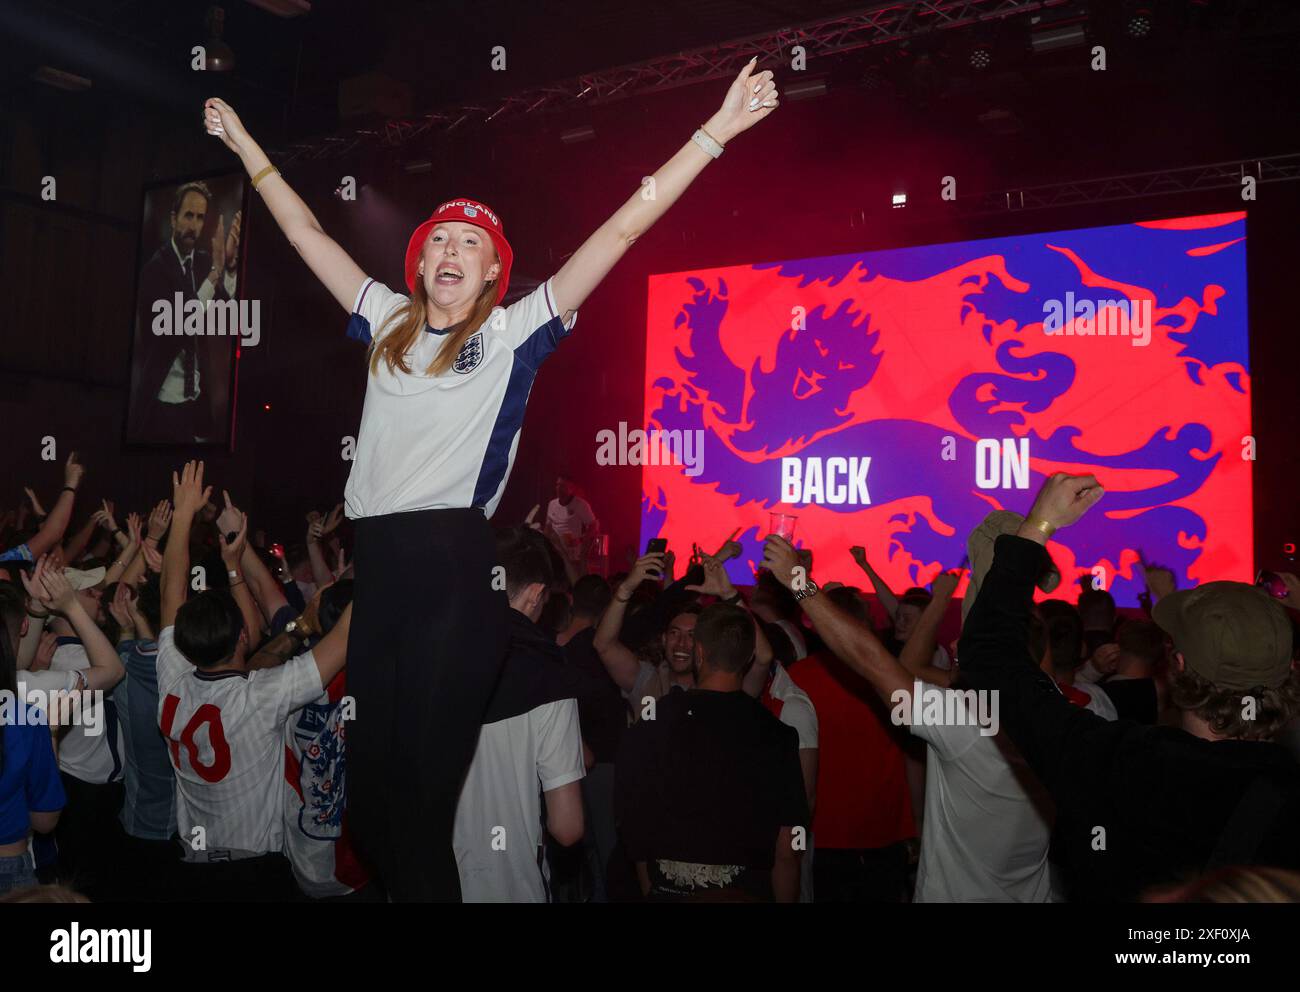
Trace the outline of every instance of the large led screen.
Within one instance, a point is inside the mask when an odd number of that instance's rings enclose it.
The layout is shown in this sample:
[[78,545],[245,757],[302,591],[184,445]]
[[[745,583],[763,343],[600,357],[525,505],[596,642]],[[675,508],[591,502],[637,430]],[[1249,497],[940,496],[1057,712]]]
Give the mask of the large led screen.
[[1107,493],[1081,525],[1062,531],[1048,545],[1066,580],[1055,595],[1074,600],[1080,575],[1112,591],[1120,605],[1136,604],[1142,559],[1170,567],[1182,588],[1213,579],[1252,580],[1251,429],[1244,212],[653,275],[648,286],[645,423],[620,426],[620,451],[643,471],[642,538],[665,537],[682,560],[694,541],[712,549],[738,527],[745,554],[729,565],[733,581],[750,582],[773,511],[797,515],[795,542],[814,551],[813,577],[866,585],[848,550],[858,544],[895,591],[927,583],[939,569],[962,565],[967,535],[992,508],[1025,512],[1045,476],[1057,471],[1093,473]]

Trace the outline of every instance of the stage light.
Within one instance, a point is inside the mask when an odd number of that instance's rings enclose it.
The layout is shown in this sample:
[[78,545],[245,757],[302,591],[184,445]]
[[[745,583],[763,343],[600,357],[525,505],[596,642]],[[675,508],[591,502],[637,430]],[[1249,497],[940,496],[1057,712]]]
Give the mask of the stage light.
[[907,194],[904,192],[895,192],[892,197],[892,206],[895,208],[902,208],[906,206],[907,202]]
[[593,126],[586,125],[561,132],[560,137],[561,142],[565,144],[574,144],[589,141],[594,139],[596,134]]
[[877,66],[873,66],[866,69],[862,75],[862,85],[865,90],[872,92],[881,90],[887,85],[887,79],[883,69]]
[[209,39],[204,47],[205,55],[204,67],[210,71],[227,72],[233,70],[235,65],[235,56],[233,51],[224,41],[222,37],[224,24],[224,9],[215,5],[208,8],[205,18],[205,23],[209,32]]
[[1129,37],[1135,39],[1142,39],[1148,37],[1153,29],[1153,13],[1148,7],[1136,7],[1130,11],[1125,28]]
[[977,43],[972,49],[969,56],[969,63],[972,68],[976,70],[981,71],[988,69],[992,62],[992,48],[986,43]]
[[1030,16],[1030,47],[1035,55],[1083,45],[1087,43],[1088,10],[1082,3],[1074,2],[1061,7],[1046,9]]
[[265,412],[271,412],[271,404],[266,403],[262,406]]
[[823,95],[827,92],[827,82],[825,77],[798,81],[782,87],[781,96],[789,100],[807,99]]

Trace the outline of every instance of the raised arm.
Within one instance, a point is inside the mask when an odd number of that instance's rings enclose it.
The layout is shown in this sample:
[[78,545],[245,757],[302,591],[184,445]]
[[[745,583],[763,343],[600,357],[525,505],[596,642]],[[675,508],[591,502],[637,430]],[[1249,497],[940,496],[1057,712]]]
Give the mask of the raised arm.
[[333,581],[333,575],[325,560],[321,539],[324,535],[325,518],[319,518],[309,522],[305,540],[314,583],[318,586],[325,585]]
[[140,553],[135,556],[123,574],[122,581],[134,587],[146,577],[148,555],[157,553],[158,542],[166,532],[171,518],[171,505],[165,498],[155,506],[148,519],[144,537],[140,547]]
[[238,155],[249,176],[258,179],[257,189],[279,227],[313,272],[346,311],[352,310],[365,275],[349,255],[331,238],[325,234],[314,214],[277,171],[265,171],[271,164],[269,158],[247,132],[235,111],[222,100],[213,97],[205,102],[205,126],[209,134],[218,136],[227,147]]
[[[911,693],[915,679],[890,653],[869,628],[835,605],[829,598],[819,592],[801,599],[800,604],[829,649],[841,660],[866,679],[884,700],[890,701],[894,693],[900,690]],[[766,538],[763,563],[782,584],[794,591],[795,566],[800,564],[797,550],[781,536],[773,535]]]
[[241,559],[243,573],[255,600],[261,609],[269,625],[278,611],[289,604],[281,585],[273,576],[254,547],[246,546]]
[[72,565],[79,559],[86,549],[99,526],[100,515],[104,511],[95,511],[87,520],[81,529],[71,535],[63,546],[63,558],[67,564]]
[[640,666],[635,654],[619,639],[628,602],[643,580],[661,575],[664,555],[660,554],[648,554],[639,559],[624,581],[616,590],[597,628],[593,644],[612,679],[623,692],[630,692],[635,685]]
[[143,566],[143,557],[140,553],[142,538],[142,522],[138,514],[132,513],[127,517],[128,531],[125,544],[121,546],[119,555],[107,569],[102,584],[106,587],[123,579],[138,558]]
[[85,610],[62,571],[51,567],[48,556],[39,561],[31,577],[23,576],[23,581],[29,594],[47,611],[57,611],[65,617],[81,640],[91,667],[82,673],[85,688],[92,690],[109,690],[119,682],[126,672],[115,648]]
[[311,651],[320,675],[322,687],[327,687],[345,666],[351,618],[352,605],[350,601],[344,611],[331,629]]
[[1114,810],[1114,801],[1103,797],[1143,795],[1161,787],[1164,762],[1132,761],[1133,755],[1157,749],[1165,731],[1128,720],[1108,721],[1066,700],[1049,676],[1031,661],[1027,641],[1034,586],[1046,559],[1043,547],[1049,534],[1078,520],[1103,494],[1093,476],[1076,477],[1058,473],[1047,479],[1027,518],[1015,535],[999,535],[994,546],[994,559],[965,622],[959,648],[964,681],[976,689],[997,691],[1001,724],[1036,775],[1058,801],[1058,807],[1077,801],[1080,792],[1103,798]]
[[958,583],[957,576],[943,571],[934,579],[932,599],[923,611],[911,636],[904,645],[899,660],[906,670],[926,682],[944,687],[951,685],[955,673],[938,668],[932,664],[939,628]]
[[190,566],[189,545],[190,532],[195,514],[207,501],[212,488],[203,486],[204,462],[189,461],[179,475],[173,471],[173,512],[170,535],[164,555],[161,579],[161,624],[163,628],[174,625],[177,612],[186,600]]
[[248,633],[250,653],[257,647],[262,638],[264,622],[254,601],[240,566],[241,559],[247,544],[248,525],[247,514],[240,513],[239,525],[235,528],[233,541],[219,529],[220,554],[227,573],[231,593],[239,609]]
[[320,587],[302,613],[282,630],[263,644],[249,660],[248,667],[250,671],[276,667],[300,653],[307,639],[320,636],[319,610],[325,587]]
[[113,598],[108,605],[108,610],[118,624],[118,632],[115,643],[118,648],[123,644],[146,636],[137,629],[136,618],[138,614],[132,608],[132,601],[134,597],[134,591],[126,582],[118,582]]
[[64,487],[38,532],[27,544],[33,557],[39,557],[60,543],[70,522],[75,498],[75,491],[79,485],[85,468],[76,461],[76,452],[71,452],[65,466],[65,480]]
[[[269,625],[279,610],[288,604],[280,585],[271,575],[257,552],[245,538],[237,567],[246,583],[253,601],[261,612],[262,618],[258,620],[258,630]],[[233,503],[228,491],[222,490],[224,506],[217,520],[218,531],[225,535],[239,531],[244,516]]]
[[878,598],[886,610],[892,623],[896,619],[899,605],[899,600],[887,583],[873,568],[866,556],[864,547],[854,546],[849,551],[857,564],[867,575],[872,584]]
[[[711,155],[692,140],[688,140],[664,165],[579,247],[553,278],[551,284],[558,310],[567,319],[569,312],[578,309],[635,241],[651,227],[678,199],[712,159]],[[729,141],[771,114],[779,104],[772,71],[755,72],[756,56],[732,82],[722,106],[702,127],[714,141],[725,146]]]

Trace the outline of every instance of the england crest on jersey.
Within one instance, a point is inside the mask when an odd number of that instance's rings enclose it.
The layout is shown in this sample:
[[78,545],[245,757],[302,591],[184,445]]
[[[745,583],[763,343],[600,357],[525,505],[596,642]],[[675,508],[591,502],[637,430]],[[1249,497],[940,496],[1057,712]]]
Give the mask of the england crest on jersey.
[[481,332],[477,332],[463,345],[453,364],[453,370],[460,374],[467,374],[473,371],[481,362],[483,355],[483,337]]

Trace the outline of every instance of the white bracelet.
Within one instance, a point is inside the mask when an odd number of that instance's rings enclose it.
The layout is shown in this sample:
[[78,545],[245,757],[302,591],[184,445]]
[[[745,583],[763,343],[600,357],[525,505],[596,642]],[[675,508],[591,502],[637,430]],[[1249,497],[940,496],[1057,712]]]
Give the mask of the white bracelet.
[[691,140],[714,159],[718,159],[724,151],[724,146],[707,134],[702,127],[697,129],[693,135]]

